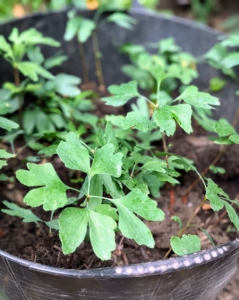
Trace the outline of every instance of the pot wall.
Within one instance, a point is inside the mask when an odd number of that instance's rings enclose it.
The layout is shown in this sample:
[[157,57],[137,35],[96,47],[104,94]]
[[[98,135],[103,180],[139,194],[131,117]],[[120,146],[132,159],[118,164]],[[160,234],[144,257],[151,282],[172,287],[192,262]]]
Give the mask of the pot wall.
[[65,299],[73,300],[77,299],[88,300],[124,299],[139,300],[212,300],[221,290],[237,271],[239,252],[239,239],[234,242],[216,247],[212,249],[183,257],[179,257],[168,260],[129,266],[90,270],[91,271],[66,270],[47,267],[38,264],[30,263],[0,251],[0,295],[6,295],[0,300],[42,300]]
[[[39,300],[68,299],[101,300],[105,299],[166,300],[172,299],[179,300],[191,299],[206,300],[212,300],[223,287],[237,271],[237,263],[239,252],[239,241],[235,241],[223,247],[182,258],[121,268],[113,268],[88,271],[65,270],[50,268],[24,261],[0,251],[0,299],[7,300]],[[185,20],[163,17],[157,14],[135,11],[130,14],[138,20],[136,31],[128,31],[111,24],[103,27],[98,34],[101,52],[103,53],[103,70],[107,85],[125,82],[130,79],[120,72],[120,67],[128,61],[127,57],[118,53],[117,49],[122,43],[127,42],[139,44],[145,44],[149,42],[156,42],[160,39],[173,36],[182,48],[196,56],[200,56],[210,49],[216,41],[218,33],[206,27]],[[65,43],[62,39],[67,19],[65,11],[47,14],[40,14],[0,25],[0,34],[7,36],[15,25],[21,31],[33,27],[61,42],[64,53],[69,56],[69,60],[60,68],[54,70],[76,75],[82,77],[81,66],[78,54],[78,44],[74,41]],[[234,93],[237,88],[235,83],[228,81],[227,87],[220,95],[222,102],[219,115],[232,121],[237,106]],[[202,90],[207,88],[209,78],[219,75],[218,71],[204,65],[199,65],[199,72],[204,75],[196,82]],[[91,40],[86,43],[86,53],[91,79],[95,80],[95,68]],[[6,80],[13,81],[12,70],[6,62],[0,60],[1,79],[2,83]],[[43,47],[44,52],[48,57],[58,51],[53,48]],[[80,12],[85,17],[93,17],[93,12]]]

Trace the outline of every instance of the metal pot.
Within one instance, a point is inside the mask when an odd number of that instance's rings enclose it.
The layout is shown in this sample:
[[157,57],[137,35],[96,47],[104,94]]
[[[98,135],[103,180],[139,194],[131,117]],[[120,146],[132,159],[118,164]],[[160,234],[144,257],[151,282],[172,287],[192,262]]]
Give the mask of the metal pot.
[[[212,300],[222,289],[237,271],[239,254],[239,239],[230,243],[184,257],[178,257],[168,260],[121,267],[87,270],[68,270],[49,267],[26,261],[0,251],[0,300],[41,300],[66,299],[103,300],[107,299],[164,300]],[[98,34],[101,52],[103,53],[102,63],[106,84],[119,84],[129,80],[120,70],[122,65],[128,63],[128,58],[118,52],[118,46],[125,42],[129,42],[137,44],[145,44],[149,42],[156,42],[162,38],[173,37],[182,48],[196,56],[200,56],[210,49],[216,42],[219,33],[209,28],[184,19],[163,16],[153,12],[149,12],[140,9],[131,11],[130,15],[139,21],[135,31],[129,31],[107,23],[99,30]],[[35,14],[29,17],[0,24],[0,34],[7,36],[15,25],[21,32],[33,26],[45,35],[50,36],[61,42],[64,53],[69,56],[69,60],[60,67],[55,69],[54,73],[62,72],[83,77],[81,64],[78,53],[78,46],[75,40],[69,43],[63,40],[67,17],[66,11]],[[235,92],[237,84],[227,79],[227,87],[220,93],[221,105],[215,116],[220,116],[232,121],[237,107]],[[221,76],[220,72],[202,63],[199,67],[200,76],[196,83],[202,90],[208,87],[208,79],[217,76]],[[92,81],[96,80],[92,46],[92,42],[90,39],[85,45],[87,63]],[[13,75],[9,64],[0,59],[1,83],[7,80],[13,82]],[[57,50],[52,48],[43,47],[43,53],[47,56],[53,55]],[[81,16],[92,18],[94,12],[82,11]]]

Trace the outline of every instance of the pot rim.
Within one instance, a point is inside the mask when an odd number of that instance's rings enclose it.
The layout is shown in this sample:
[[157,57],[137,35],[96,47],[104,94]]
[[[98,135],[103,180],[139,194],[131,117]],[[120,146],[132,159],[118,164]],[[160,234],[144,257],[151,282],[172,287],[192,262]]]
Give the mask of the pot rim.
[[[128,12],[133,14],[144,15],[152,17],[159,18],[165,20],[169,20],[174,23],[178,23],[206,32],[210,33],[214,35],[221,35],[226,34],[218,30],[212,28],[204,24],[188,19],[177,16],[172,15],[168,15],[141,7],[132,7]],[[27,15],[27,16],[15,19],[11,19],[4,21],[0,22],[0,26],[8,24],[13,24],[23,20],[30,19],[34,17],[59,14],[60,13],[66,13],[71,9],[68,7],[58,10],[54,10],[46,12],[38,12]],[[92,10],[80,10],[80,9],[77,11],[85,13],[90,13],[88,14],[95,12]]]
[[[183,269],[190,268],[207,263],[207,262],[219,259],[227,253],[232,251],[236,248],[239,248],[239,239],[236,240],[229,243],[214,247],[210,249],[187,255],[180,257],[176,257],[165,260],[135,264],[127,266],[102,268],[89,270],[63,269],[55,267],[51,267],[21,259],[2,250],[0,250],[0,255],[5,261],[9,261],[17,263],[34,271],[55,275],[60,275],[68,277],[89,278],[96,277],[139,277],[162,274]],[[223,33],[207,26],[190,20],[175,16],[170,16],[142,8],[133,8],[129,12],[132,14],[143,15],[170,21],[176,24],[180,24],[218,36]],[[22,18],[0,22],[0,26],[10,24],[14,25],[15,23],[41,16],[54,15],[61,13],[68,13],[69,7],[61,10],[46,12],[40,12],[32,14]],[[90,13],[93,11],[82,10],[83,13]]]
[[9,261],[14,262],[30,269],[30,270],[53,275],[78,278],[102,278],[117,277],[121,278],[132,277],[140,277],[165,274],[174,271],[176,271],[196,267],[222,258],[237,248],[239,248],[239,239],[234,240],[234,241],[191,254],[178,257],[170,258],[166,260],[161,260],[136,264],[125,266],[118,266],[88,270],[66,269],[47,266],[22,259],[8,253],[0,249],[0,257],[7,261],[6,263],[8,266]]

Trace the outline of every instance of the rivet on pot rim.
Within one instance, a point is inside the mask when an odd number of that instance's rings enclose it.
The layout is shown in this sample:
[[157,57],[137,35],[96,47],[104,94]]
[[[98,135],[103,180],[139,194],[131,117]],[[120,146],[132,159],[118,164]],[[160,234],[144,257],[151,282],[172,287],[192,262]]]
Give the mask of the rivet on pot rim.
[[218,255],[218,253],[217,252],[213,250],[212,252],[211,250],[211,254],[213,257],[217,257]]
[[199,256],[197,256],[194,258],[194,262],[198,264],[200,264],[203,260],[203,258]]
[[208,253],[207,253],[203,255],[205,260],[208,261],[211,259],[211,255]]
[[165,265],[161,265],[163,266],[160,266],[160,270],[163,272],[167,270],[169,268]]
[[178,269],[179,267],[179,265],[177,261],[176,260],[173,264],[172,262],[172,268],[174,269]]
[[189,260],[184,260],[183,262],[184,266],[188,267],[193,263]]
[[149,273],[151,273],[155,272],[155,267],[153,266],[149,266],[148,269]]
[[122,274],[123,270],[123,269],[119,267],[115,269],[115,272],[118,274]]
[[222,248],[219,248],[218,251],[220,254],[223,254],[224,252]]

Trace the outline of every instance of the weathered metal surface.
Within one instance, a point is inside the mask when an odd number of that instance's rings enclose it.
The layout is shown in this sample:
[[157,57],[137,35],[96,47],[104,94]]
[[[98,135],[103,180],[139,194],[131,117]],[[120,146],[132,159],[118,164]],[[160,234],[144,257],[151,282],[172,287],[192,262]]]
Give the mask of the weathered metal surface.
[[207,250],[183,257],[173,258],[168,260],[121,267],[78,271],[80,270],[67,270],[48,267],[19,259],[0,250],[1,261],[0,262],[0,294],[5,295],[9,298],[1,298],[1,300],[41,300],[66,299],[73,300],[77,299],[92,300],[118,299],[147,300],[212,300],[221,290],[236,272],[238,268],[239,246],[239,240]]
[[[100,269],[89,271],[67,270],[46,267],[19,259],[0,251],[0,300],[32,300],[75,299],[93,300],[110,299],[155,300],[212,300],[220,291],[237,271],[237,265],[239,254],[239,241],[237,240],[232,243],[186,257],[170,260],[119,268]],[[154,13],[146,13],[139,10],[130,14],[139,21],[135,31],[128,31],[111,24],[106,24],[100,29],[98,34],[101,52],[103,53],[102,64],[107,85],[125,82],[130,79],[119,71],[121,66],[129,62],[126,56],[118,53],[118,47],[125,42],[145,45],[149,42],[156,42],[160,39],[173,36],[182,48],[196,56],[201,56],[217,42],[218,33],[212,29],[178,18],[167,18]],[[14,25],[21,31],[33,27],[61,42],[63,51],[70,59],[61,66],[54,69],[54,73],[63,72],[82,77],[82,68],[78,52],[78,46],[76,41],[68,42],[63,41],[63,35],[67,19],[66,12],[40,14],[0,25],[0,33],[7,37]],[[216,115],[232,120],[238,106],[234,93],[238,88],[236,83],[228,80],[227,87],[219,94],[221,101],[221,107]],[[201,74],[200,79],[195,82],[203,90],[208,87],[208,80],[215,76],[221,76],[220,72],[205,65],[200,65],[198,70]],[[92,81],[96,80],[92,46],[92,41],[90,40],[85,44],[86,54],[86,59]],[[6,80],[13,81],[13,73],[8,63],[0,59],[1,83]],[[46,56],[54,55],[58,50],[54,48],[42,47],[43,51]],[[81,12],[84,17],[93,17],[93,12]]]

